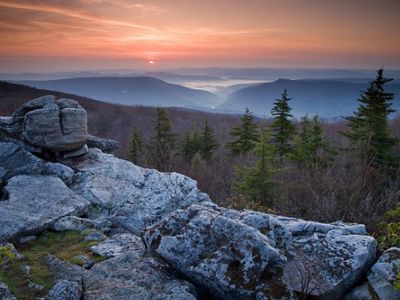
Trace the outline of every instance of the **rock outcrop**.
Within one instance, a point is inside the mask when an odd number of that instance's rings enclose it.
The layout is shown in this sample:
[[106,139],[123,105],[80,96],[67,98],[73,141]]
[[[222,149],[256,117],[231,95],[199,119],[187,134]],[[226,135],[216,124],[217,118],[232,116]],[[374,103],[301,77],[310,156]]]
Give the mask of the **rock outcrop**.
[[[178,173],[162,173],[156,170],[143,168],[105,153],[117,148],[117,143],[87,135],[86,111],[74,101],[46,96],[27,103],[8,118],[0,118],[0,176],[3,187],[0,202],[0,242],[23,241],[25,236],[38,235],[45,230],[63,231],[68,230],[77,231],[88,240],[96,240],[96,245],[91,244],[90,251],[103,257],[104,261],[96,263],[92,257],[78,254],[77,259],[85,262],[84,268],[48,255],[44,260],[56,276],[56,282],[47,299],[196,299],[198,294],[203,298],[216,297],[223,299],[296,299],[307,296],[323,299],[342,299],[347,292],[349,299],[358,299],[371,287],[381,299],[399,296],[391,284],[397,272],[398,249],[388,250],[370,270],[376,259],[376,241],[366,234],[364,225],[337,223],[326,224],[246,210],[240,211],[219,207],[198,189],[195,181]],[[369,270],[368,282],[352,291]],[[52,162],[45,158],[49,151],[59,162]],[[10,293],[1,284],[0,295]],[[90,148],[84,156],[78,155],[87,151],[86,143]]]
[[87,118],[86,111],[76,101],[68,99],[57,99],[53,96],[44,96],[28,102],[15,111],[11,117],[0,117],[0,135],[21,141],[27,148],[34,152],[41,153],[44,151],[49,151],[56,154],[61,153],[67,156],[84,154],[87,150],[86,143],[88,134],[87,131]]
[[197,183],[192,179],[177,173],[162,173],[156,170],[142,168],[129,162],[104,153],[97,149],[90,149],[87,157],[83,160],[70,161],[69,166],[75,170],[75,181],[71,189],[92,203],[93,208],[90,214],[92,218],[103,217],[117,217],[139,231],[160,219],[168,213],[180,208],[185,208],[192,204],[210,201],[209,197],[197,189]]
[[258,296],[267,299],[280,299],[293,298],[302,293],[328,299],[340,299],[355,284],[374,262],[376,243],[373,238],[365,235],[365,229],[360,225],[324,224],[248,211],[240,212],[221,208],[214,205],[193,205],[184,210],[177,210],[157,224],[146,229],[145,240],[148,245],[175,268],[200,285],[225,299],[253,299]]

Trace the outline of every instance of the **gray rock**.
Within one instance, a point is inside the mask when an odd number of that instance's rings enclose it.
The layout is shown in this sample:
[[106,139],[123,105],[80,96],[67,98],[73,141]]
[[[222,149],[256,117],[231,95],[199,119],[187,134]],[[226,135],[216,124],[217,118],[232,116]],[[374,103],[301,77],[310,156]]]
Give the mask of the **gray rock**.
[[17,300],[11,293],[7,285],[4,283],[0,281],[0,299],[3,300]]
[[84,240],[87,241],[102,241],[108,238],[102,233],[97,231],[96,232],[92,232],[86,235],[85,234]]
[[67,99],[61,99],[56,101],[54,96],[45,96],[33,100],[24,104],[8,118],[4,117],[0,118],[0,134],[4,137],[14,138],[25,143],[29,149],[36,152],[36,149],[42,149],[49,150],[55,153],[75,150],[80,149],[85,145],[87,138],[87,118],[86,111],[75,101]]
[[97,148],[106,153],[110,153],[118,149],[120,145],[118,141],[110,139],[106,139],[97,137],[92,135],[88,135],[87,142],[87,146],[90,148]]
[[125,218],[125,222],[131,226],[140,230],[147,225],[160,219],[166,214],[179,208],[183,208],[195,203],[209,201],[208,196],[200,192],[195,181],[185,176],[175,173],[162,173],[155,170],[141,168],[129,162],[104,153],[97,149],[90,149],[88,158],[69,162],[71,167],[76,170],[75,183],[71,187],[75,192],[88,200],[97,207],[97,211],[93,210],[90,216],[92,218],[103,216],[107,217],[118,216]]
[[365,283],[361,285],[356,287],[347,295],[346,294],[345,300],[372,300],[374,299],[373,295],[371,295],[370,287],[369,287],[368,283]]
[[108,231],[108,228],[112,226],[111,222],[105,219],[97,219],[92,220],[92,219],[81,218],[74,216],[67,216],[58,220],[53,224],[52,229],[56,231],[67,231],[67,230],[80,232],[89,229],[95,229],[103,231]]
[[74,172],[71,168],[59,163],[53,163],[47,162],[37,157],[24,149],[17,143],[8,142],[6,143],[0,143],[0,165],[3,170],[3,178],[6,180],[18,175],[50,175],[57,176],[67,184],[71,183]]
[[86,270],[78,266],[61,261],[53,256],[46,256],[44,260],[46,263],[55,274],[57,279],[62,279],[70,281],[83,282],[84,288],[82,298],[88,300],[106,300],[113,299],[117,300],[144,299],[160,299],[192,300],[196,299],[194,292],[194,287],[189,283],[185,281],[176,279],[178,276],[171,267],[160,259],[149,253],[143,254],[139,252],[130,251],[119,255],[100,263],[95,264],[90,270]]
[[81,285],[77,282],[64,280],[59,280],[48,294],[46,298],[48,300],[80,300],[82,296],[82,289]]
[[89,271],[81,267],[61,260],[56,257],[51,255],[46,255],[43,259],[44,262],[54,274],[57,280],[66,280],[71,281],[82,282],[84,276],[88,274]]
[[29,281],[28,286],[28,288],[38,290],[40,291],[44,289],[44,287],[42,285],[35,283],[31,281]]
[[108,257],[113,257],[122,254],[126,252],[133,251],[139,255],[143,255],[145,251],[145,247],[141,238],[137,236],[132,234],[125,233],[123,234],[117,234],[108,239],[101,243],[90,247],[91,251],[98,255]]
[[400,248],[392,247],[384,252],[379,258],[377,262],[373,265],[368,276],[368,281],[371,286],[378,297],[382,300],[396,299],[400,299],[400,290],[394,288],[392,283],[396,278],[397,275],[400,271]]
[[193,205],[183,210],[176,210],[157,224],[147,228],[144,237],[146,244],[175,268],[199,285],[211,291],[222,298],[251,299],[292,299],[305,288],[305,277],[309,285],[306,294],[327,299],[340,299],[359,279],[375,260],[376,242],[372,237],[356,234],[361,232],[361,228],[356,225],[311,223],[306,221],[290,218],[282,218],[272,215],[247,211],[241,212],[220,208],[212,204]]
[[81,215],[88,212],[90,206],[90,202],[71,191],[59,178],[50,176],[16,176],[10,180],[5,189],[8,194],[8,200],[4,201],[0,201],[0,216],[0,241],[4,241],[14,239],[26,235],[36,234],[48,228],[51,228],[52,224],[62,217],[69,215]]
[[176,275],[172,275],[174,272],[167,264],[150,254],[141,255],[134,252],[127,252],[95,265],[84,279],[85,293],[84,297],[86,300],[131,299],[158,299],[193,300],[197,297],[192,294],[193,288],[190,283],[176,279]]
[[59,107],[56,102],[52,103],[48,103],[41,108],[31,110],[25,114],[22,136],[25,141],[34,146],[55,151],[69,151],[81,148],[86,143],[87,135],[87,120],[86,111],[81,107],[72,108],[63,106]]

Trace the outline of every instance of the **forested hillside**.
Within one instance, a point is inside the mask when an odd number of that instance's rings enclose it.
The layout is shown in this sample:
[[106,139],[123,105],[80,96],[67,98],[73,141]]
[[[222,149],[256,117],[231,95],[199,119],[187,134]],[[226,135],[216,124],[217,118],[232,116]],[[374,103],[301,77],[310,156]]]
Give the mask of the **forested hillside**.
[[[290,89],[285,96],[274,104],[274,111],[265,111],[275,117],[268,120],[258,119],[249,110],[242,116],[207,113],[179,108],[168,108],[134,107],[105,103],[78,96],[43,90],[2,82],[0,86],[0,115],[9,115],[24,102],[46,94],[75,99],[88,111],[89,131],[100,136],[116,139],[121,143],[121,147],[116,154],[143,166],[184,173],[197,180],[201,189],[206,192],[218,203],[238,208],[251,208],[328,222],[338,220],[366,223],[374,231],[385,218],[383,213],[395,207],[399,197],[399,184],[396,180],[397,172],[391,167],[375,167],[372,157],[360,156],[361,147],[352,147],[348,136],[341,134],[349,130],[344,119],[333,122],[327,122],[317,117],[307,116],[299,120],[291,118],[291,106],[296,99],[290,100]],[[400,137],[400,118],[390,120],[390,136]],[[397,143],[390,151],[399,156],[399,148]],[[252,130],[253,138],[248,139],[248,135]],[[354,106],[359,105],[356,97]]]

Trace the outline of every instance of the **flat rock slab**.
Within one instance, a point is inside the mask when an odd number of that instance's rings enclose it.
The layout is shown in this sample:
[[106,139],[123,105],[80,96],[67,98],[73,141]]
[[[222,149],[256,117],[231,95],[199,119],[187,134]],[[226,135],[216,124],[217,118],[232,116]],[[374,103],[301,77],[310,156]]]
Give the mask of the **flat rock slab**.
[[[196,300],[196,295],[195,288],[189,282],[178,279],[178,275],[166,262],[150,253],[143,253],[141,249],[137,250],[125,252],[107,260],[96,264],[89,270],[61,261],[53,256],[49,256],[45,257],[45,262],[55,274],[57,280],[67,280],[71,282],[83,283],[84,288],[82,298],[88,300],[128,300],[132,299],[149,300]],[[140,248],[144,248],[143,244]]]
[[359,233],[363,232],[363,227],[353,224],[325,224],[290,218],[281,219],[277,216],[250,211],[241,212],[207,204],[205,205],[193,205],[186,209],[173,212],[157,224],[147,228],[144,237],[146,244],[175,268],[184,274],[194,282],[223,298],[242,299],[297,299],[298,295],[303,291],[314,296],[329,299],[340,299],[355,284],[371,265],[375,259],[376,242],[373,238]]
[[145,251],[145,248],[141,238],[135,235],[127,233],[117,234],[106,240],[90,248],[91,251],[98,255],[108,257],[113,257],[122,254],[126,252],[133,251],[141,255],[143,255]]
[[185,208],[192,204],[209,201],[209,197],[198,190],[196,181],[177,173],[162,173],[156,170],[141,168],[129,162],[104,153],[97,149],[90,149],[88,157],[84,159],[70,161],[68,165],[75,170],[75,184],[71,186],[74,191],[91,202],[97,209],[97,214],[95,209],[90,217],[109,216],[119,216],[129,225],[139,230],[159,220],[168,213],[180,208]]
[[90,202],[70,190],[59,178],[50,176],[22,176],[12,177],[5,189],[8,194],[8,200],[0,201],[0,241],[6,241],[22,236],[38,233],[50,227],[55,221],[65,216],[72,215],[81,215],[87,212],[90,206]]

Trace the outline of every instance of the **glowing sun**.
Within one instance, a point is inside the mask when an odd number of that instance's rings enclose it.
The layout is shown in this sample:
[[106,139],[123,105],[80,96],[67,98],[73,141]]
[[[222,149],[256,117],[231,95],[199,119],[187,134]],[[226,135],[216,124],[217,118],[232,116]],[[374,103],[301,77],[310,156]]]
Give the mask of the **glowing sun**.
[[155,61],[153,60],[149,60],[149,64],[155,64]]

